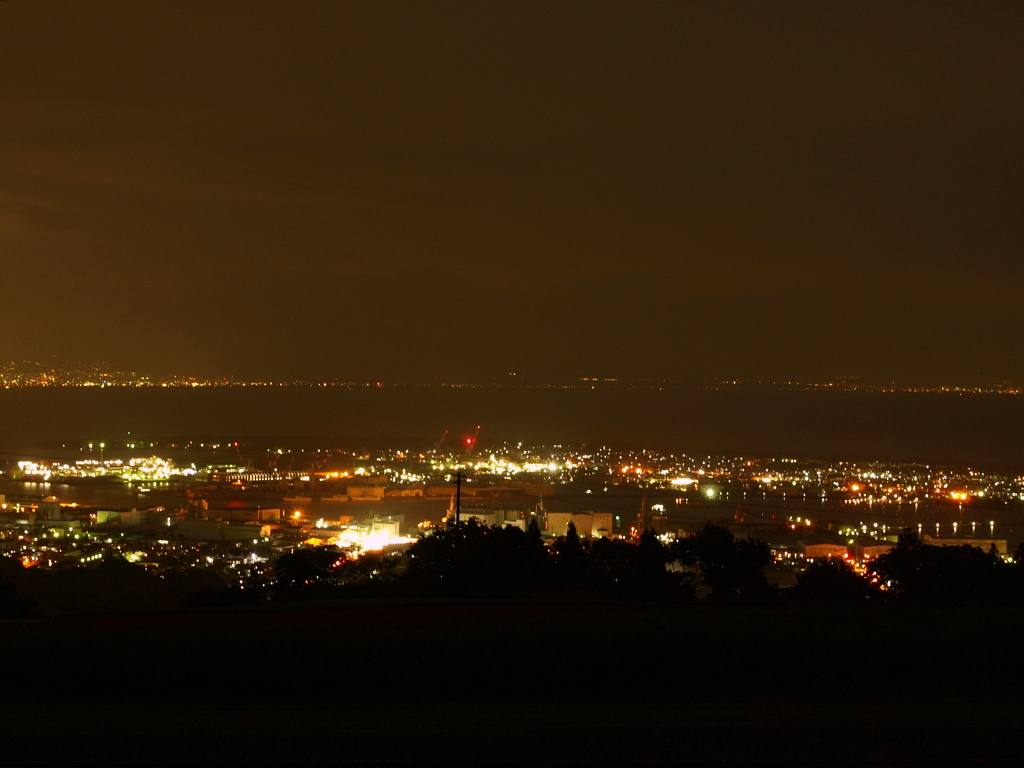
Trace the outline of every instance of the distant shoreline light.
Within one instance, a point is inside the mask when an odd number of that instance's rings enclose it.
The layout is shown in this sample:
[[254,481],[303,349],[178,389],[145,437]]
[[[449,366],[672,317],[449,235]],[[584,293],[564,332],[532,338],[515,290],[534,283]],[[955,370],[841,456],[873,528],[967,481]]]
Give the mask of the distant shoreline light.
[[941,386],[937,387],[864,385],[835,387],[830,385],[788,383],[784,385],[694,385],[621,382],[609,387],[596,386],[587,382],[567,383],[509,384],[498,382],[458,383],[348,382],[276,381],[128,380],[101,381],[0,379],[0,387],[7,389],[52,388],[174,388],[343,388],[348,389],[377,388],[464,389],[572,389],[579,390],[614,389],[696,391],[753,391],[903,393],[922,393],[1024,395],[1023,386],[972,387]]
[[772,380],[708,379],[699,384],[670,378],[632,378],[584,375],[558,381],[526,381],[515,373],[501,380],[471,382],[434,379],[430,381],[411,380],[386,382],[380,379],[364,381],[334,379],[321,381],[305,379],[273,380],[243,380],[231,377],[203,378],[192,376],[159,377],[143,375],[133,371],[116,371],[106,363],[51,366],[32,361],[19,361],[0,366],[0,386],[5,388],[58,387],[138,388],[142,387],[179,388],[224,387],[380,388],[387,387],[430,388],[583,389],[623,389],[696,391],[725,390],[943,393],[971,394],[1024,394],[1024,385],[1002,380],[986,386],[921,386],[891,383],[870,385],[853,376],[839,376],[827,382],[809,382]]

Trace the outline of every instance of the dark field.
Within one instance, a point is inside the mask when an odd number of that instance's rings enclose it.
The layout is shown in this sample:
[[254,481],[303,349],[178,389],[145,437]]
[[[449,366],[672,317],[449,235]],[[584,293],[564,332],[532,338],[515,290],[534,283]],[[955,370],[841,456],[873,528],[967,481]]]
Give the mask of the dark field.
[[415,602],[337,604],[266,609],[68,618],[29,627],[9,626],[0,634],[9,704],[0,731],[6,760],[579,760],[865,760],[1016,759],[1020,753],[1023,611],[1001,607],[750,608],[529,602]]

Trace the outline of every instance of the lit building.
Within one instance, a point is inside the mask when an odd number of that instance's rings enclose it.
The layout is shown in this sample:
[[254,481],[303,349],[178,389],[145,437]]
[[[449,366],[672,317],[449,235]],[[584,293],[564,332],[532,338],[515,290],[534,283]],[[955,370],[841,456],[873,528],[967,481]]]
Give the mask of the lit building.
[[847,545],[833,542],[815,541],[801,541],[798,546],[805,558],[809,560],[825,558],[845,558],[849,553]]
[[874,559],[889,552],[894,546],[892,542],[885,541],[881,541],[874,539],[861,539],[856,542],[853,549],[856,558],[860,560]]
[[592,536],[593,528],[593,514],[589,512],[572,513],[572,521],[577,533],[580,537],[584,537],[588,538]]
[[573,519],[573,514],[566,512],[546,512],[546,533],[555,537],[566,536],[569,524]]

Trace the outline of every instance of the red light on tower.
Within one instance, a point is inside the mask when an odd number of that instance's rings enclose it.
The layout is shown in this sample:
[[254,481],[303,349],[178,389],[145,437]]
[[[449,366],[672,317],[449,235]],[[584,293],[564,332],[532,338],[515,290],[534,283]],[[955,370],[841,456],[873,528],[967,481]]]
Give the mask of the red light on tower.
[[480,428],[478,425],[475,435],[468,435],[463,438],[463,443],[466,454],[471,454],[475,446],[475,443],[479,435]]

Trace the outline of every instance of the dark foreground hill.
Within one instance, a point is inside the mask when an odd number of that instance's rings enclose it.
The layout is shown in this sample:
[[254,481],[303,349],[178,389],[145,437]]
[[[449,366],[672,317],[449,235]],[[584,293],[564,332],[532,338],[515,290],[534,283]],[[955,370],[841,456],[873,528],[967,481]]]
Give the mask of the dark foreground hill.
[[415,601],[404,600],[68,618],[31,626],[9,625],[0,633],[8,707],[0,727],[5,760],[615,760],[912,760],[1020,758],[1023,610],[1003,607],[864,606],[853,608],[682,606],[526,601]]

